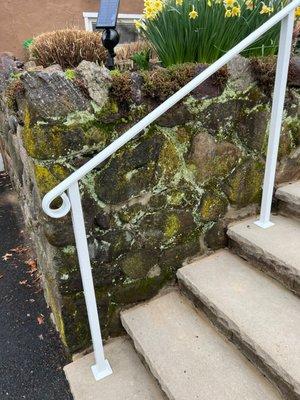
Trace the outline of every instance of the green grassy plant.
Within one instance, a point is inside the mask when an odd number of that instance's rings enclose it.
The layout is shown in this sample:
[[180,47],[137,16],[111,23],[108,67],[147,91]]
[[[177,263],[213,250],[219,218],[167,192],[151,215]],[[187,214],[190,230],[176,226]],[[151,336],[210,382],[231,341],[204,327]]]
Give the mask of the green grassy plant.
[[148,50],[143,50],[139,52],[134,53],[131,57],[131,58],[141,71],[142,70],[149,70],[150,68],[150,61],[151,49],[146,49]]
[[[164,66],[187,62],[212,63],[228,51],[287,4],[287,0],[275,0],[271,3],[264,3],[258,0],[149,0],[145,0],[145,7],[142,19],[136,22],[136,26],[142,34],[153,46]],[[245,56],[263,56],[277,54],[280,26],[278,24],[242,53]]]

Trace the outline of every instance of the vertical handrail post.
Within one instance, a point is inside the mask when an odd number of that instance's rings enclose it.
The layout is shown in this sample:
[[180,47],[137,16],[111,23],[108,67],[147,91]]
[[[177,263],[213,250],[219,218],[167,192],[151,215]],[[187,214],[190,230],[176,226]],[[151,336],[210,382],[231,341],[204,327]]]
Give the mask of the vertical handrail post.
[[101,332],[94,287],[90,260],[82,207],[78,181],[68,188],[68,195],[71,205],[72,220],[77,251],[86,305],[94,352],[96,364],[91,367],[96,380],[99,380],[113,373],[107,360],[105,359]]
[[275,179],[278,153],[282,123],[284,105],[287,83],[288,73],[291,51],[293,31],[294,21],[294,9],[286,17],[282,19],[281,26],[279,46],[273,100],[271,117],[269,133],[269,137],[267,154],[262,197],[260,219],[254,223],[262,228],[267,228],[274,225],[270,220],[272,202]]

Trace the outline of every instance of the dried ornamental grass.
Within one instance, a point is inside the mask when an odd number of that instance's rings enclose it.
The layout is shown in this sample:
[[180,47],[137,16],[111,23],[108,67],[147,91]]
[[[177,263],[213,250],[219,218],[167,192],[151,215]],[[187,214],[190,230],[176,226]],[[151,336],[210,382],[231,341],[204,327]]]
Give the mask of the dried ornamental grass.
[[101,63],[105,61],[106,57],[106,51],[102,44],[100,35],[96,32],[89,32],[77,29],[64,29],[42,34],[36,37],[33,43],[30,47],[30,54],[36,61],[40,65],[47,67],[54,64],[59,64],[63,69],[76,67],[84,60]]

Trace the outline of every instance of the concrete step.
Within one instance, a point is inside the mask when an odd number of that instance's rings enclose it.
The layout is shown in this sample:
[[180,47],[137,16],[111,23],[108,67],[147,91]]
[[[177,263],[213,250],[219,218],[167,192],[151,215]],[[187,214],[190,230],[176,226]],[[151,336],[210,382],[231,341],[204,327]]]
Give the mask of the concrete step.
[[256,400],[280,399],[281,397],[277,391],[249,362],[245,357],[212,326],[204,315],[196,310],[187,298],[175,291],[157,298],[147,303],[125,311],[121,315],[123,326],[131,337],[137,350],[141,354],[151,371],[170,400]]
[[300,399],[300,300],[276,281],[253,268],[245,261],[226,250],[222,250],[212,255],[180,269],[177,274],[181,287],[208,316],[211,320],[261,371],[278,387],[286,399]]
[[300,218],[300,181],[297,182],[286,184],[277,189],[276,193],[276,197],[279,201],[279,210],[281,214],[294,217]]
[[233,225],[228,229],[227,233],[230,239],[229,244],[232,249],[238,254],[249,261],[261,270],[279,281],[297,295],[300,296],[300,221],[278,215],[271,218],[275,225],[267,229],[263,229],[255,225],[254,222],[257,218],[248,219]]
[[64,367],[65,373],[70,385],[71,391],[75,400],[166,400],[166,398],[151,374],[146,370],[134,349],[128,337],[122,337],[111,340],[104,348],[106,356],[113,370],[113,374],[100,381],[96,381],[91,371],[91,367],[94,363],[94,357],[93,353],[84,356]]

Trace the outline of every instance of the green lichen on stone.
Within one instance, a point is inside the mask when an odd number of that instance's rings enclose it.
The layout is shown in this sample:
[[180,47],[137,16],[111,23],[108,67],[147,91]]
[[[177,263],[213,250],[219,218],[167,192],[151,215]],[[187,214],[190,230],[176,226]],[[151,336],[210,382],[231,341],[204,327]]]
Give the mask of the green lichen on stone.
[[87,123],[84,120],[83,124],[66,125],[58,121],[50,124],[40,121],[31,126],[29,109],[25,109],[23,136],[24,146],[28,154],[32,157],[41,160],[57,159],[60,158],[70,159],[77,154],[89,152],[93,150],[101,150],[106,146],[108,138],[107,129],[96,121]]
[[146,209],[146,207],[141,204],[138,203],[128,207],[124,207],[120,210],[118,214],[121,221],[127,223],[135,224],[144,216]]
[[100,108],[93,102],[92,104],[96,116],[99,121],[104,120],[107,118],[111,118],[119,112],[119,108],[118,104],[115,100],[111,99],[108,99],[104,106]]
[[167,203],[171,206],[178,206],[183,205],[185,198],[185,193],[179,190],[175,189],[168,193],[167,198]]
[[291,138],[293,142],[293,143],[292,147],[297,146],[300,144],[300,119],[299,115],[297,115],[293,117],[289,116],[286,117],[283,122],[283,128],[285,128],[287,132],[289,132]]
[[80,349],[89,347],[90,343],[90,332],[86,312],[86,310],[82,294],[79,293],[79,295],[74,297],[72,296],[63,296],[62,301],[62,313],[65,323],[66,342],[68,347],[72,353],[76,352]]
[[146,277],[147,274],[153,265],[158,264],[158,253],[149,250],[145,250],[141,249],[143,250],[138,250],[134,252],[131,252],[122,259],[121,264],[122,269],[127,277],[131,279],[137,279]]
[[170,141],[166,141],[163,147],[159,157],[158,166],[162,169],[162,173],[165,179],[171,179],[176,173],[181,166],[181,158],[174,143]]
[[118,285],[113,289],[112,294],[112,299],[116,304],[125,305],[129,304],[133,304],[137,302],[146,300],[154,296],[165,283],[171,279],[171,270],[166,268],[162,274],[158,276],[126,281]]
[[164,234],[167,239],[169,240],[173,238],[178,232],[181,226],[180,221],[177,215],[176,214],[172,214],[167,217],[166,222]]
[[35,163],[34,166],[34,171],[37,185],[39,190],[42,195],[44,195],[52,189],[62,181],[69,175],[69,171],[63,166],[59,164],[54,164],[47,166],[41,164]]
[[242,207],[252,203],[259,202],[261,194],[264,168],[264,164],[259,160],[252,160],[247,162],[243,165],[234,171],[228,180],[228,185],[225,190],[230,202],[238,207]]
[[227,208],[228,204],[228,201],[225,196],[216,192],[206,192],[201,202],[200,213],[200,219],[206,222],[209,221],[215,221],[226,213]]
[[107,136],[107,132],[100,127],[98,126],[93,126],[89,128],[84,132],[84,141],[85,145],[89,146],[89,147],[94,145],[97,144],[97,148],[101,147],[100,148],[100,149],[105,148],[105,146],[107,142],[108,137]]
[[190,142],[192,135],[192,131],[188,128],[184,127],[180,128],[176,127],[177,128],[159,128],[159,131],[166,139],[162,148],[158,161],[158,166],[161,176],[158,186],[162,188],[169,186],[177,186],[181,180],[190,186],[200,194],[203,192],[197,183],[194,169],[190,168],[190,165],[186,159],[187,154],[190,148]]
[[69,126],[87,125],[92,123],[96,120],[96,116],[88,111],[76,111],[76,112],[69,114],[66,119],[64,123],[64,125]]

